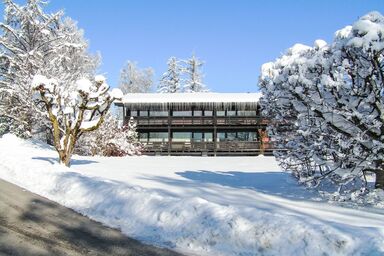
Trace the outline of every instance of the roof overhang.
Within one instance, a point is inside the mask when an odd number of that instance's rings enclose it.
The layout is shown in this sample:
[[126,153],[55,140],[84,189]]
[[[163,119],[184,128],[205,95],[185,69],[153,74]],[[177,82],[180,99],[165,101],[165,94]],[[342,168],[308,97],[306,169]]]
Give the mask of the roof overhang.
[[224,110],[229,110],[233,109],[242,110],[256,109],[262,93],[133,93],[129,94],[126,94],[121,101],[116,101],[114,105],[123,106],[132,109],[166,110],[171,108],[175,110],[189,110],[193,108],[211,110],[209,109]]

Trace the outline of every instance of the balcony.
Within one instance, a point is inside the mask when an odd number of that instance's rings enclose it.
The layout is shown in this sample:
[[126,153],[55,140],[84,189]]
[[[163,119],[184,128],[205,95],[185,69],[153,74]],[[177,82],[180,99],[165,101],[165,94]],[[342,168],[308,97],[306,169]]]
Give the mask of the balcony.
[[271,153],[273,149],[273,145],[270,143],[264,143],[262,148],[260,142],[256,141],[224,141],[216,143],[216,150],[214,142],[172,142],[170,146],[168,142],[148,142],[145,146],[144,154],[162,154],[193,155],[194,153],[198,155],[204,154],[209,155],[220,154],[237,155],[235,154],[253,155],[257,155],[261,153]]
[[261,125],[265,125],[268,123],[267,119],[259,117],[240,117],[236,116],[232,117],[217,117],[215,118],[211,116],[199,117],[146,117],[140,116],[142,117],[136,117],[135,119],[139,127],[158,126],[168,126],[168,125],[176,127],[189,126],[214,126],[212,125],[221,126],[244,126]]

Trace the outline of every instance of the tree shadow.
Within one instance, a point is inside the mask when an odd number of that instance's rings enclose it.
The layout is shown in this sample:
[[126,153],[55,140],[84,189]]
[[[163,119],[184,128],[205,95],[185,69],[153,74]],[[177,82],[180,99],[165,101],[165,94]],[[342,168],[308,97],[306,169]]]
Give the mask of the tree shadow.
[[[296,179],[288,173],[280,172],[265,172],[249,173],[232,171],[228,172],[220,172],[214,171],[201,170],[197,171],[184,171],[175,173],[186,179],[173,178],[161,176],[150,176],[142,177],[142,179],[149,180],[175,187],[175,192],[166,188],[158,188],[153,190],[159,193],[176,197],[200,197],[212,202],[224,205],[230,205],[236,207],[254,207],[259,210],[263,210],[272,213],[284,214],[292,216],[299,220],[306,218],[314,219],[325,225],[331,225],[336,228],[339,224],[342,226],[346,218],[351,220],[351,222],[361,218],[361,212],[354,209],[348,209],[344,207],[326,207],[331,205],[323,198],[319,194],[316,190],[307,188],[298,184]],[[233,188],[232,190],[218,190],[214,187],[205,185],[210,184],[223,186]],[[369,220],[382,222],[382,217],[371,215]],[[253,190],[259,194],[240,191],[242,189]],[[327,219],[330,214],[332,219]],[[370,212],[377,213],[375,210]],[[320,215],[323,211],[324,216]],[[308,203],[306,202],[313,202],[314,204]]]
[[[73,211],[58,204],[32,194],[26,205],[19,205],[17,211],[19,215],[13,223],[8,223],[6,219],[6,208],[4,212],[0,211],[0,254],[11,255],[156,255],[171,256],[182,255],[170,250],[149,245],[144,244],[136,240],[124,236],[119,230],[107,227],[98,222],[89,219],[84,216]],[[7,240],[10,236],[10,232],[23,242],[19,243],[12,243]],[[24,191],[20,193],[30,193]]]
[[[79,159],[71,159],[71,166],[82,165],[90,164],[94,163],[98,163],[98,162],[93,160]],[[48,162],[53,165],[59,163],[59,161],[57,157],[32,157],[32,159],[37,160],[45,161]]]
[[[253,173],[236,171],[222,172],[203,170],[198,170],[196,171],[190,171],[176,172],[176,174],[184,178],[193,182],[197,186],[202,183],[205,184],[209,183],[224,186],[241,189],[249,189],[264,193],[266,194],[275,195],[291,199],[307,199],[313,197],[318,197],[318,194],[314,191],[297,184],[297,181],[291,174],[283,172],[259,172]],[[181,179],[169,179],[161,177],[146,178],[149,179],[156,179],[157,181],[176,186],[186,186]],[[187,186],[195,185],[190,183]]]

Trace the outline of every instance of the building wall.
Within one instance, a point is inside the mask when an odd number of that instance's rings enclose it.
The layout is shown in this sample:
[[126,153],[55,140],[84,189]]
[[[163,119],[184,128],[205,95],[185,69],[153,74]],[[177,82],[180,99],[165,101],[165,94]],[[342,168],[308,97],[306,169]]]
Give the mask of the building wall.
[[197,155],[201,154],[214,155],[226,154],[227,155],[256,155],[260,153],[265,153],[266,149],[270,148],[269,142],[266,138],[265,128],[268,121],[260,117],[258,109],[255,104],[253,109],[237,109],[233,107],[226,109],[215,107],[208,109],[185,105],[183,109],[174,110],[170,108],[166,109],[158,109],[141,104],[140,108],[134,108],[127,105],[124,106],[124,119],[126,123],[132,116],[137,122],[137,130],[140,135],[140,141],[146,145],[146,153],[151,154],[190,154]]

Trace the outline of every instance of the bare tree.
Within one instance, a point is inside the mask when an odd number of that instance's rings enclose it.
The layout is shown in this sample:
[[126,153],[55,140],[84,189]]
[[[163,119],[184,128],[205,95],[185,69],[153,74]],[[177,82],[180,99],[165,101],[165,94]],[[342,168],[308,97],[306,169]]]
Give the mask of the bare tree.
[[125,93],[146,93],[150,92],[153,82],[153,76],[154,72],[152,68],[139,69],[136,63],[128,61],[125,67],[121,70],[119,88]]

